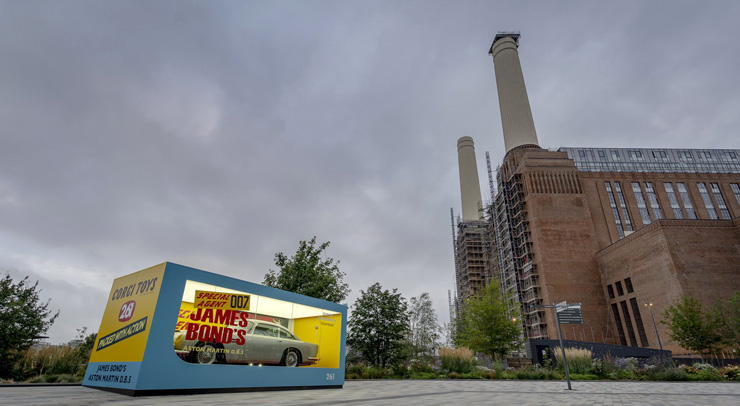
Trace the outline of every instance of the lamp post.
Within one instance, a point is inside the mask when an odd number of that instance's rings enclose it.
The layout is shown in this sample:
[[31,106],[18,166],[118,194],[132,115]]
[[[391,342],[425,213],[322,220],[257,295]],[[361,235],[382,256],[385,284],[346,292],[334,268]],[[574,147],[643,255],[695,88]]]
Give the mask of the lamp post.
[[655,333],[657,338],[660,349],[662,352],[663,348],[662,345],[657,328],[653,314],[652,309],[653,303],[646,301],[644,305],[644,306],[648,307],[650,314]]

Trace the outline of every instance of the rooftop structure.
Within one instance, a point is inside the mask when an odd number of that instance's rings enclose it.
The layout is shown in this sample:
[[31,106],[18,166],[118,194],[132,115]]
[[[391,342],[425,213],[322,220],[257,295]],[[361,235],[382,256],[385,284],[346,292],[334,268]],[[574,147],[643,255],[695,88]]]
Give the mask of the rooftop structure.
[[567,152],[569,158],[574,160],[576,166],[580,171],[603,172],[668,172],[699,173],[740,173],[740,150],[734,149],[679,149],[657,148],[596,148],[574,147],[560,147],[558,151]]

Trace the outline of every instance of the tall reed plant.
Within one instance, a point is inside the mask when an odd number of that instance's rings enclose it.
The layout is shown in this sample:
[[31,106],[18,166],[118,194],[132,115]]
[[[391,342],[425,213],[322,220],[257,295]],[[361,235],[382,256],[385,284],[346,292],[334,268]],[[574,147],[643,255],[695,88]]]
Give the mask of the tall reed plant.
[[470,349],[465,347],[453,348],[442,347],[438,351],[440,357],[442,369],[463,374],[471,372],[476,365],[476,361],[474,357],[473,353]]
[[[591,373],[593,361],[592,360],[592,353],[590,350],[582,348],[569,348],[565,348],[565,355],[567,359],[568,367],[570,373],[583,374]],[[553,348],[553,354],[556,360],[558,369],[564,371],[563,352],[560,347]]]
[[81,360],[76,355],[75,348],[69,346],[50,346],[46,347],[36,348],[33,347],[26,351],[23,358],[18,362],[18,368],[22,375],[29,376],[48,374],[75,374],[79,366]]

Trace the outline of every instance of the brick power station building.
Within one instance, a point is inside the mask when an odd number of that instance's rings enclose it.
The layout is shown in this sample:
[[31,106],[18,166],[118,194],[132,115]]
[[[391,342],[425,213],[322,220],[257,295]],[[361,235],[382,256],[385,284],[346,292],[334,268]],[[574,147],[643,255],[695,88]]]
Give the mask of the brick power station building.
[[511,292],[524,313],[523,328],[528,339],[557,339],[553,310],[534,307],[564,301],[582,303],[584,324],[564,326],[565,339],[639,347],[659,347],[659,336],[664,348],[678,354],[687,352],[670,341],[667,327],[659,322],[665,309],[685,294],[700,299],[705,307],[740,290],[740,150],[721,149],[609,148],[564,147],[556,151],[541,149],[538,142],[518,56],[518,33],[498,33],[490,49],[494,63],[506,153],[496,172],[495,189],[490,174],[493,203],[482,205],[477,174],[470,175],[470,167],[476,168],[472,139],[463,136],[458,142],[463,212],[455,230],[457,298],[462,301],[494,277]]

